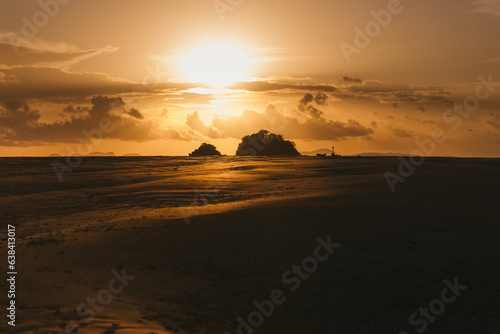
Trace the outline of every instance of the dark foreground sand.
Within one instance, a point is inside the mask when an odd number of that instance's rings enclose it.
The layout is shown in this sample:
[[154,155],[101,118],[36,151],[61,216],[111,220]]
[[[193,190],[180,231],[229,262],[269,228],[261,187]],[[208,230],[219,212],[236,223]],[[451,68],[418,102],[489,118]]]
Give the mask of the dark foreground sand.
[[[398,158],[357,158],[338,160],[308,158],[288,159],[255,159],[225,157],[216,159],[159,158],[88,158],[60,183],[52,170],[51,159],[0,159],[0,214],[3,234],[7,223],[17,226],[17,326],[9,327],[3,310],[0,333],[59,333],[77,322],[83,333],[237,333],[238,317],[246,318],[257,309],[251,302],[269,299],[272,290],[281,289],[286,299],[254,332],[261,333],[415,333],[427,323],[426,333],[500,333],[500,275],[499,254],[500,159],[430,159],[392,194],[383,176],[384,171],[398,169]],[[328,235],[341,246],[304,279],[296,292],[290,289],[294,284],[282,282],[282,274],[314,255],[318,237],[326,240]],[[412,327],[408,319],[411,314],[440,298],[446,281],[455,282],[468,286],[437,316]],[[87,312],[95,312],[95,320],[88,322],[89,314],[77,315],[75,309],[89,298],[104,300],[110,296],[114,299],[105,306],[87,306]],[[120,292],[108,293],[113,270],[133,277]],[[6,272],[6,253],[3,239],[0,271]],[[2,310],[6,302],[5,280],[2,284]],[[112,285],[117,291],[120,284],[115,280]]]

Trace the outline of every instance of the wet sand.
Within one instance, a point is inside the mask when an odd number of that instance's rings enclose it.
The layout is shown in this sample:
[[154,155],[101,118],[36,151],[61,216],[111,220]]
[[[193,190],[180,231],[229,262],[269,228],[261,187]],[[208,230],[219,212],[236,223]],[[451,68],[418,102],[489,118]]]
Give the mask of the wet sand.
[[[468,288],[433,321],[428,321],[427,333],[497,333],[500,329],[496,284],[500,278],[498,237],[499,173],[500,159],[430,158],[392,194],[383,175],[385,171],[398,169],[398,158],[348,158],[340,160],[308,158],[203,158],[127,157],[123,158],[86,158],[72,173],[63,175],[64,182],[59,182],[51,166],[54,159],[30,158],[0,158],[0,215],[4,224],[15,224],[17,232],[17,324],[14,329],[0,322],[0,332],[25,333],[60,333],[73,321],[85,333],[237,333],[238,317],[246,318],[257,309],[251,302],[269,299],[272,290],[282,290],[286,299],[254,332],[262,333],[415,333],[420,326],[410,326],[408,319],[411,314],[440,296],[444,280],[457,280]],[[293,290],[282,279],[283,273],[312,256],[320,238],[326,240],[329,235],[340,247]],[[75,310],[89,298],[105,297],[111,279],[124,272],[134,278],[104,306],[82,308],[79,316]],[[93,309],[96,317],[88,323],[89,313],[81,313]]]

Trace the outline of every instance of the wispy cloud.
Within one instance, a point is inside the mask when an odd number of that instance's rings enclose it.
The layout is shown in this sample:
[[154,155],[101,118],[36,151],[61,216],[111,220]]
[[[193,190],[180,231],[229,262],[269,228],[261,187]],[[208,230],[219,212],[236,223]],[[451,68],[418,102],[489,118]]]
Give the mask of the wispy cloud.
[[27,40],[15,35],[0,33],[0,66],[4,67],[37,66],[65,68],[80,62],[85,59],[107,53],[116,52],[119,48],[110,45],[103,47],[84,50],[78,48],[64,43],[52,43],[39,39],[33,39]]

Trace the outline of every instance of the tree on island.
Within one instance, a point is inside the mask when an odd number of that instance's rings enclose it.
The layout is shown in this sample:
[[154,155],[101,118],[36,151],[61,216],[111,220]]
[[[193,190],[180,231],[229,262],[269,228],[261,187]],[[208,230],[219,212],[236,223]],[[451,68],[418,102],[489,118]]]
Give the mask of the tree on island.
[[250,155],[255,156],[273,156],[277,155],[288,156],[300,156],[300,154],[295,147],[295,143],[284,139],[282,135],[278,134],[278,135],[266,130],[260,130],[259,132],[251,135],[248,135],[242,138],[242,142],[240,143],[236,153],[237,156],[246,156]]
[[198,149],[197,149],[188,155],[193,157],[206,156],[221,156],[221,153],[217,150],[215,146],[210,144],[204,143],[202,143]]

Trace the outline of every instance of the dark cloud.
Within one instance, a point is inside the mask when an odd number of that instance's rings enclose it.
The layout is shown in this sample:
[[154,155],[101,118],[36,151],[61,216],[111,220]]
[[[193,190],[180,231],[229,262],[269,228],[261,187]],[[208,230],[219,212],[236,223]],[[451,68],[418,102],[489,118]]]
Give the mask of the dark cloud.
[[153,90],[147,86],[127,80],[112,77],[103,74],[89,73],[74,73],[61,69],[45,67],[18,67],[20,68],[0,69],[0,73],[12,79],[8,81],[4,81],[0,80],[0,103],[11,100],[26,100],[33,99],[56,100],[66,99],[69,101],[82,100],[97,95],[110,95],[141,94],[145,95],[153,93],[161,93],[168,90],[178,91],[196,87],[195,84],[166,82],[155,85]]
[[[96,73],[73,73],[67,70],[49,67],[26,67],[20,67],[0,69],[0,103],[11,100],[21,100],[40,99],[58,101],[64,100],[71,101],[80,101],[96,95],[147,96],[154,94],[181,94],[185,99],[186,103],[192,103],[197,96],[206,100],[209,94],[188,93],[187,90],[194,88],[211,88],[200,84],[175,82],[159,82],[153,85],[148,85]],[[244,90],[251,92],[293,92],[313,91],[335,92],[336,88],[324,85],[307,85],[274,83],[263,81],[255,82],[241,82],[227,88],[233,89]]]
[[308,105],[314,101],[318,105],[322,106],[327,105],[328,96],[322,92],[318,92],[315,98],[311,93],[305,94],[303,98],[299,101],[298,108],[300,112],[306,113],[317,119],[323,116],[324,114],[323,112],[311,105]]
[[385,83],[378,81],[366,81],[361,85],[354,85],[343,87],[332,93],[333,96],[341,100],[353,100],[363,102],[369,102],[381,104],[389,104],[396,108],[403,104],[416,105],[417,109],[424,105],[446,107],[453,105],[453,102],[449,99],[450,93],[438,87],[413,87],[406,85]]
[[127,109],[124,101],[120,98],[111,98],[103,96],[97,96],[91,99],[91,108],[68,106],[63,110],[70,115],[70,119],[48,123],[40,121],[41,115],[37,109],[31,109],[25,102],[5,102],[0,110],[0,145],[9,146],[32,144],[57,143],[84,142],[88,140],[83,132],[95,132],[102,129],[104,124],[105,128],[114,129],[104,134],[105,138],[132,141],[144,141],[163,138],[170,138],[187,140],[190,139],[173,130],[161,131],[154,126],[153,122],[145,120],[139,120],[137,116],[142,115],[137,109]]
[[324,114],[322,111],[312,106],[308,106],[307,108],[307,112],[314,118],[317,119],[321,118]]
[[38,121],[41,117],[40,113],[37,109],[31,110],[30,108],[26,103],[18,101],[9,101],[4,104],[4,110],[0,109],[0,127],[5,128],[4,136],[8,134],[13,132],[11,131],[22,125],[35,126]]
[[314,99],[313,95],[309,93],[308,93],[299,101],[299,105],[302,109],[300,110],[303,111],[307,105],[313,101]]
[[412,121],[419,122],[425,124],[436,124],[436,121],[427,119],[418,119],[413,117],[407,116],[405,116],[405,119]]
[[328,95],[322,92],[318,92],[314,100],[316,103],[317,104],[321,106],[324,106],[328,104],[327,99],[328,101]]
[[262,81],[256,81],[252,82],[242,82],[238,83],[228,86],[228,88],[233,89],[241,89],[254,92],[277,91],[285,91],[289,90],[302,91],[316,91],[333,92],[337,90],[337,88],[329,85],[309,85],[281,83]]
[[410,92],[412,91],[411,87],[407,85],[399,84],[386,83],[378,81],[368,81],[361,85],[356,85],[350,86],[349,90],[353,92],[368,93],[382,93],[403,92]]
[[85,107],[77,106],[76,109],[73,105],[69,105],[62,110],[65,112],[71,114],[80,114],[85,113],[89,111],[89,107]]
[[300,111],[302,112],[306,112],[308,104],[312,102],[314,99],[313,95],[309,93],[307,93],[299,102],[298,106],[297,106]]
[[360,78],[356,78],[347,76],[342,76],[341,81],[345,82],[354,83],[361,83],[363,82]]
[[398,128],[393,129],[393,134],[398,137],[405,138],[410,138],[411,136],[411,134],[409,132],[402,128],[398,127]]
[[131,116],[138,119],[143,119],[144,117],[142,113],[138,110],[134,108],[131,108],[127,113]]
[[130,82],[114,80],[110,77],[100,74],[81,74],[71,73],[60,69],[48,68],[22,67],[24,68],[5,69],[0,71],[15,78],[15,82],[4,83],[0,81],[0,102],[8,101],[12,99],[19,100],[24,100],[36,98],[45,100],[64,97],[74,99],[87,97],[99,94],[117,94],[125,92],[131,92],[135,86]]

